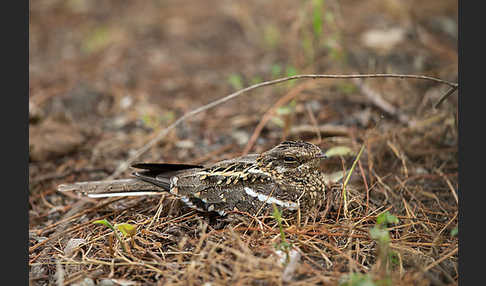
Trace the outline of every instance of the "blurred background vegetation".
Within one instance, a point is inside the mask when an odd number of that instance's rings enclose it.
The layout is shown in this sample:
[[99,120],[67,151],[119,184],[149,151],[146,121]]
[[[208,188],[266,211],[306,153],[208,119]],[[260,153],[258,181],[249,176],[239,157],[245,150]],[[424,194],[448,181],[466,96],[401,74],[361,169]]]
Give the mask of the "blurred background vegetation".
[[[144,142],[151,131],[164,127],[186,112],[241,88],[267,80],[298,74],[397,73],[424,74],[452,81],[457,80],[457,1],[348,0],[344,1],[315,0],[297,1],[288,0],[268,1],[175,1],[169,0],[147,1],[44,0],[30,2],[29,48],[30,104],[29,109],[31,127],[44,121],[57,125],[38,132],[31,130],[31,159],[42,159],[75,149],[88,133],[95,132],[100,140],[107,136],[129,149],[144,144],[131,137],[114,139],[111,133],[121,129],[139,134]],[[281,85],[258,90],[196,119],[196,123],[177,136],[190,141],[200,137],[206,147],[218,142],[231,140],[244,144],[261,116],[277,99],[302,82],[291,82]],[[344,100],[358,96],[359,91],[352,81],[321,80],[304,89],[303,95],[295,108],[302,111],[302,103],[310,93],[320,95],[309,103],[319,122],[343,124],[354,111],[343,106]],[[382,79],[369,81],[370,85],[377,87],[387,101],[412,115],[421,115],[446,87],[427,82]],[[37,138],[45,140],[47,130],[62,128],[67,123],[71,134],[64,141],[74,141],[66,146],[56,146],[56,140],[51,144],[36,143]],[[225,139],[224,130],[233,134],[233,139]],[[76,138],[77,124],[85,127]],[[270,124],[282,125],[281,119],[275,118]],[[362,99],[360,109],[365,110]]]

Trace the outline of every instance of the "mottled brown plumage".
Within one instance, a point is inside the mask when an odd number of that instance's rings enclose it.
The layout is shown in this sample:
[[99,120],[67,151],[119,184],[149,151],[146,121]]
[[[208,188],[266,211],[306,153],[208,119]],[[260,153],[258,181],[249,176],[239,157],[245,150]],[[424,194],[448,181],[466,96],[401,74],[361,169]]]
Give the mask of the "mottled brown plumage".
[[164,191],[168,191],[189,206],[202,211],[212,211],[225,215],[232,211],[240,211],[255,214],[262,213],[272,208],[272,204],[277,205],[280,209],[293,211],[298,209],[302,212],[306,212],[323,204],[326,198],[326,182],[325,177],[320,170],[320,160],[326,157],[319,148],[311,143],[303,142],[286,141],[261,154],[253,154],[219,162],[206,167],[193,165],[145,163],[134,164],[132,167],[143,170],[134,173],[135,179],[79,183],[58,186],[60,191],[80,191],[92,197],[104,197],[102,196],[155,194]]

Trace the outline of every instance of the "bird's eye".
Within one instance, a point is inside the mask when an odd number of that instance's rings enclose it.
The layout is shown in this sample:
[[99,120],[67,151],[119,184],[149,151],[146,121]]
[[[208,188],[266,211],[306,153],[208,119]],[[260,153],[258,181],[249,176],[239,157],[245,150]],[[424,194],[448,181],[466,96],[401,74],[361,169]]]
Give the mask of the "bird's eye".
[[289,156],[285,156],[287,157],[284,157],[284,162],[287,163],[292,164],[297,162],[297,159],[293,157]]

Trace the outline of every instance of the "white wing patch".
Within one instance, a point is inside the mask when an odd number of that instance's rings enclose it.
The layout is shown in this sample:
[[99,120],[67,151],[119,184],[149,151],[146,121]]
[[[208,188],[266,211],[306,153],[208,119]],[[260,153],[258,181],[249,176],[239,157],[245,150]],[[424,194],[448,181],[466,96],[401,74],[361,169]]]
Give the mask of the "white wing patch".
[[298,208],[298,204],[293,202],[283,201],[273,197],[263,194],[255,192],[254,190],[248,187],[244,187],[246,194],[252,197],[254,197],[263,202],[270,204],[274,203],[278,205],[286,208],[291,210],[295,210]]
[[176,187],[177,186],[178,178],[179,177],[174,176],[170,178],[170,188]]
[[192,208],[203,212],[207,210],[201,209],[203,208],[198,207],[190,201],[190,198],[185,196],[180,197],[180,199],[188,206]]
[[[207,208],[207,210],[201,208],[197,206],[192,202],[191,202],[190,198],[186,196],[182,196],[181,198],[180,196],[181,201],[182,201],[188,206],[192,208],[202,212],[209,211],[209,212],[214,211],[215,207],[214,205],[209,205]],[[226,214],[227,213],[223,210],[218,210],[217,213],[222,216],[225,216]],[[205,203],[205,202],[203,199],[202,201]]]
[[99,198],[114,197],[118,197],[137,196],[156,195],[162,195],[165,193],[161,192],[139,191],[135,191],[133,192],[129,192],[109,193],[100,193],[96,194],[96,193],[91,194],[87,194],[88,197],[93,198]]
[[247,172],[253,174],[259,174],[268,176],[271,174],[269,174],[266,172],[265,172],[258,168],[253,168],[253,167],[249,169],[248,168]]

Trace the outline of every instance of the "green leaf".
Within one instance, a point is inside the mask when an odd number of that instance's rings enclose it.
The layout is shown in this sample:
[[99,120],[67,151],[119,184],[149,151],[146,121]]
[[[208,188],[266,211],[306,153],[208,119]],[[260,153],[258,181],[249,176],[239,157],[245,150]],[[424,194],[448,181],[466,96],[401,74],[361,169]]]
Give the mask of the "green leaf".
[[353,83],[349,83],[343,82],[337,86],[339,91],[346,94],[350,94],[355,92],[357,91],[357,87]]
[[397,224],[399,221],[397,217],[391,214],[387,211],[385,212],[380,214],[377,218],[377,224],[384,225],[386,226],[388,224]]
[[285,126],[285,122],[279,117],[278,116],[275,116],[271,117],[271,122],[275,124],[281,128],[283,128]]
[[275,49],[278,45],[280,41],[280,32],[277,26],[269,24],[264,27],[264,38],[266,46],[271,49]]
[[388,231],[377,226],[374,226],[369,232],[372,239],[380,243],[387,243],[391,240],[390,239]]
[[273,216],[277,221],[278,222],[280,223],[281,221],[281,214],[279,210],[278,209],[274,203],[273,205]]
[[[284,247],[284,249],[288,249],[289,244],[287,243],[286,238],[282,224],[282,217],[280,212],[274,202],[273,205],[273,216],[277,222],[278,223],[281,237],[281,243],[280,245]],[[286,246],[288,248],[285,248]]]
[[102,224],[108,227],[114,231],[115,231],[115,229],[111,223],[105,219],[101,220],[98,220],[93,222],[93,224]]
[[375,284],[378,286],[389,286],[393,285],[392,282],[392,281],[390,277],[386,277],[384,278],[383,278],[379,280],[377,280]]
[[353,155],[354,151],[353,153],[352,149],[346,146],[335,146],[337,147],[333,147],[327,150],[325,154],[328,158],[331,157],[338,156],[342,156]]
[[398,253],[394,251],[390,251],[389,253],[389,257],[390,261],[393,265],[399,265],[399,260]]
[[125,253],[126,251],[126,249],[124,244],[122,240],[116,231],[116,230],[113,226],[108,220],[104,219],[102,220],[98,220],[93,222],[93,224],[102,224],[110,228],[113,232],[118,241],[119,241],[122,248]]
[[324,18],[327,23],[333,23],[335,22],[335,18],[333,13],[331,12],[327,12],[325,13],[324,14]]
[[91,33],[86,37],[82,43],[82,48],[84,52],[90,53],[99,51],[108,46],[111,40],[111,32],[109,28],[105,26],[101,26],[94,29],[93,29]]
[[453,228],[450,233],[451,236],[456,236],[458,233],[458,226],[457,226]]
[[158,122],[154,116],[149,114],[143,114],[141,119],[143,124],[147,127],[153,129],[157,128]]
[[342,191],[343,198],[344,204],[344,213],[346,217],[348,212],[347,206],[348,207],[347,197],[347,193],[346,188],[349,181],[351,177],[352,172],[353,172],[356,165],[360,158],[363,151],[364,151],[365,145],[363,144],[360,149],[352,165],[350,170],[347,174],[346,178],[344,179]]
[[371,277],[369,274],[353,273],[350,274],[345,276],[345,277],[341,283],[338,284],[341,286],[376,286]]
[[273,66],[272,64],[271,70],[272,78],[276,78],[280,76],[282,69],[280,65],[276,64],[274,64]]
[[252,85],[257,84],[263,82],[262,78],[258,76],[255,76],[250,79],[250,84]]
[[323,19],[321,10],[322,8],[322,0],[314,0],[313,2],[312,0],[313,11],[313,15],[312,22],[314,35],[317,40],[321,36],[322,30],[322,19]]
[[292,113],[295,111],[297,103],[295,99],[293,99],[290,103],[284,106],[279,107],[276,111],[277,115],[287,115]]
[[175,115],[174,111],[168,111],[159,116],[159,122],[164,122],[166,123],[171,122],[175,119],[176,113]]
[[288,66],[286,69],[286,73],[287,77],[288,77],[292,76],[297,75],[297,70],[292,66]]
[[233,88],[237,90],[242,89],[243,87],[242,79],[240,75],[236,74],[231,74],[228,79],[228,81]]
[[[286,69],[286,76],[289,77],[297,75],[298,72],[297,71],[293,66],[288,66]],[[296,80],[295,79],[287,82],[287,87],[289,88],[293,86],[294,86]]]
[[123,224],[118,224],[117,223],[116,228],[122,232],[125,237],[130,237],[136,234],[136,226],[126,223],[121,223]]
[[277,115],[287,115],[292,113],[292,108],[288,106],[283,106],[279,107],[276,111]]
[[304,37],[301,43],[307,62],[310,63],[314,61],[315,49],[312,42],[312,33],[308,32],[309,33],[304,33],[303,37]]

